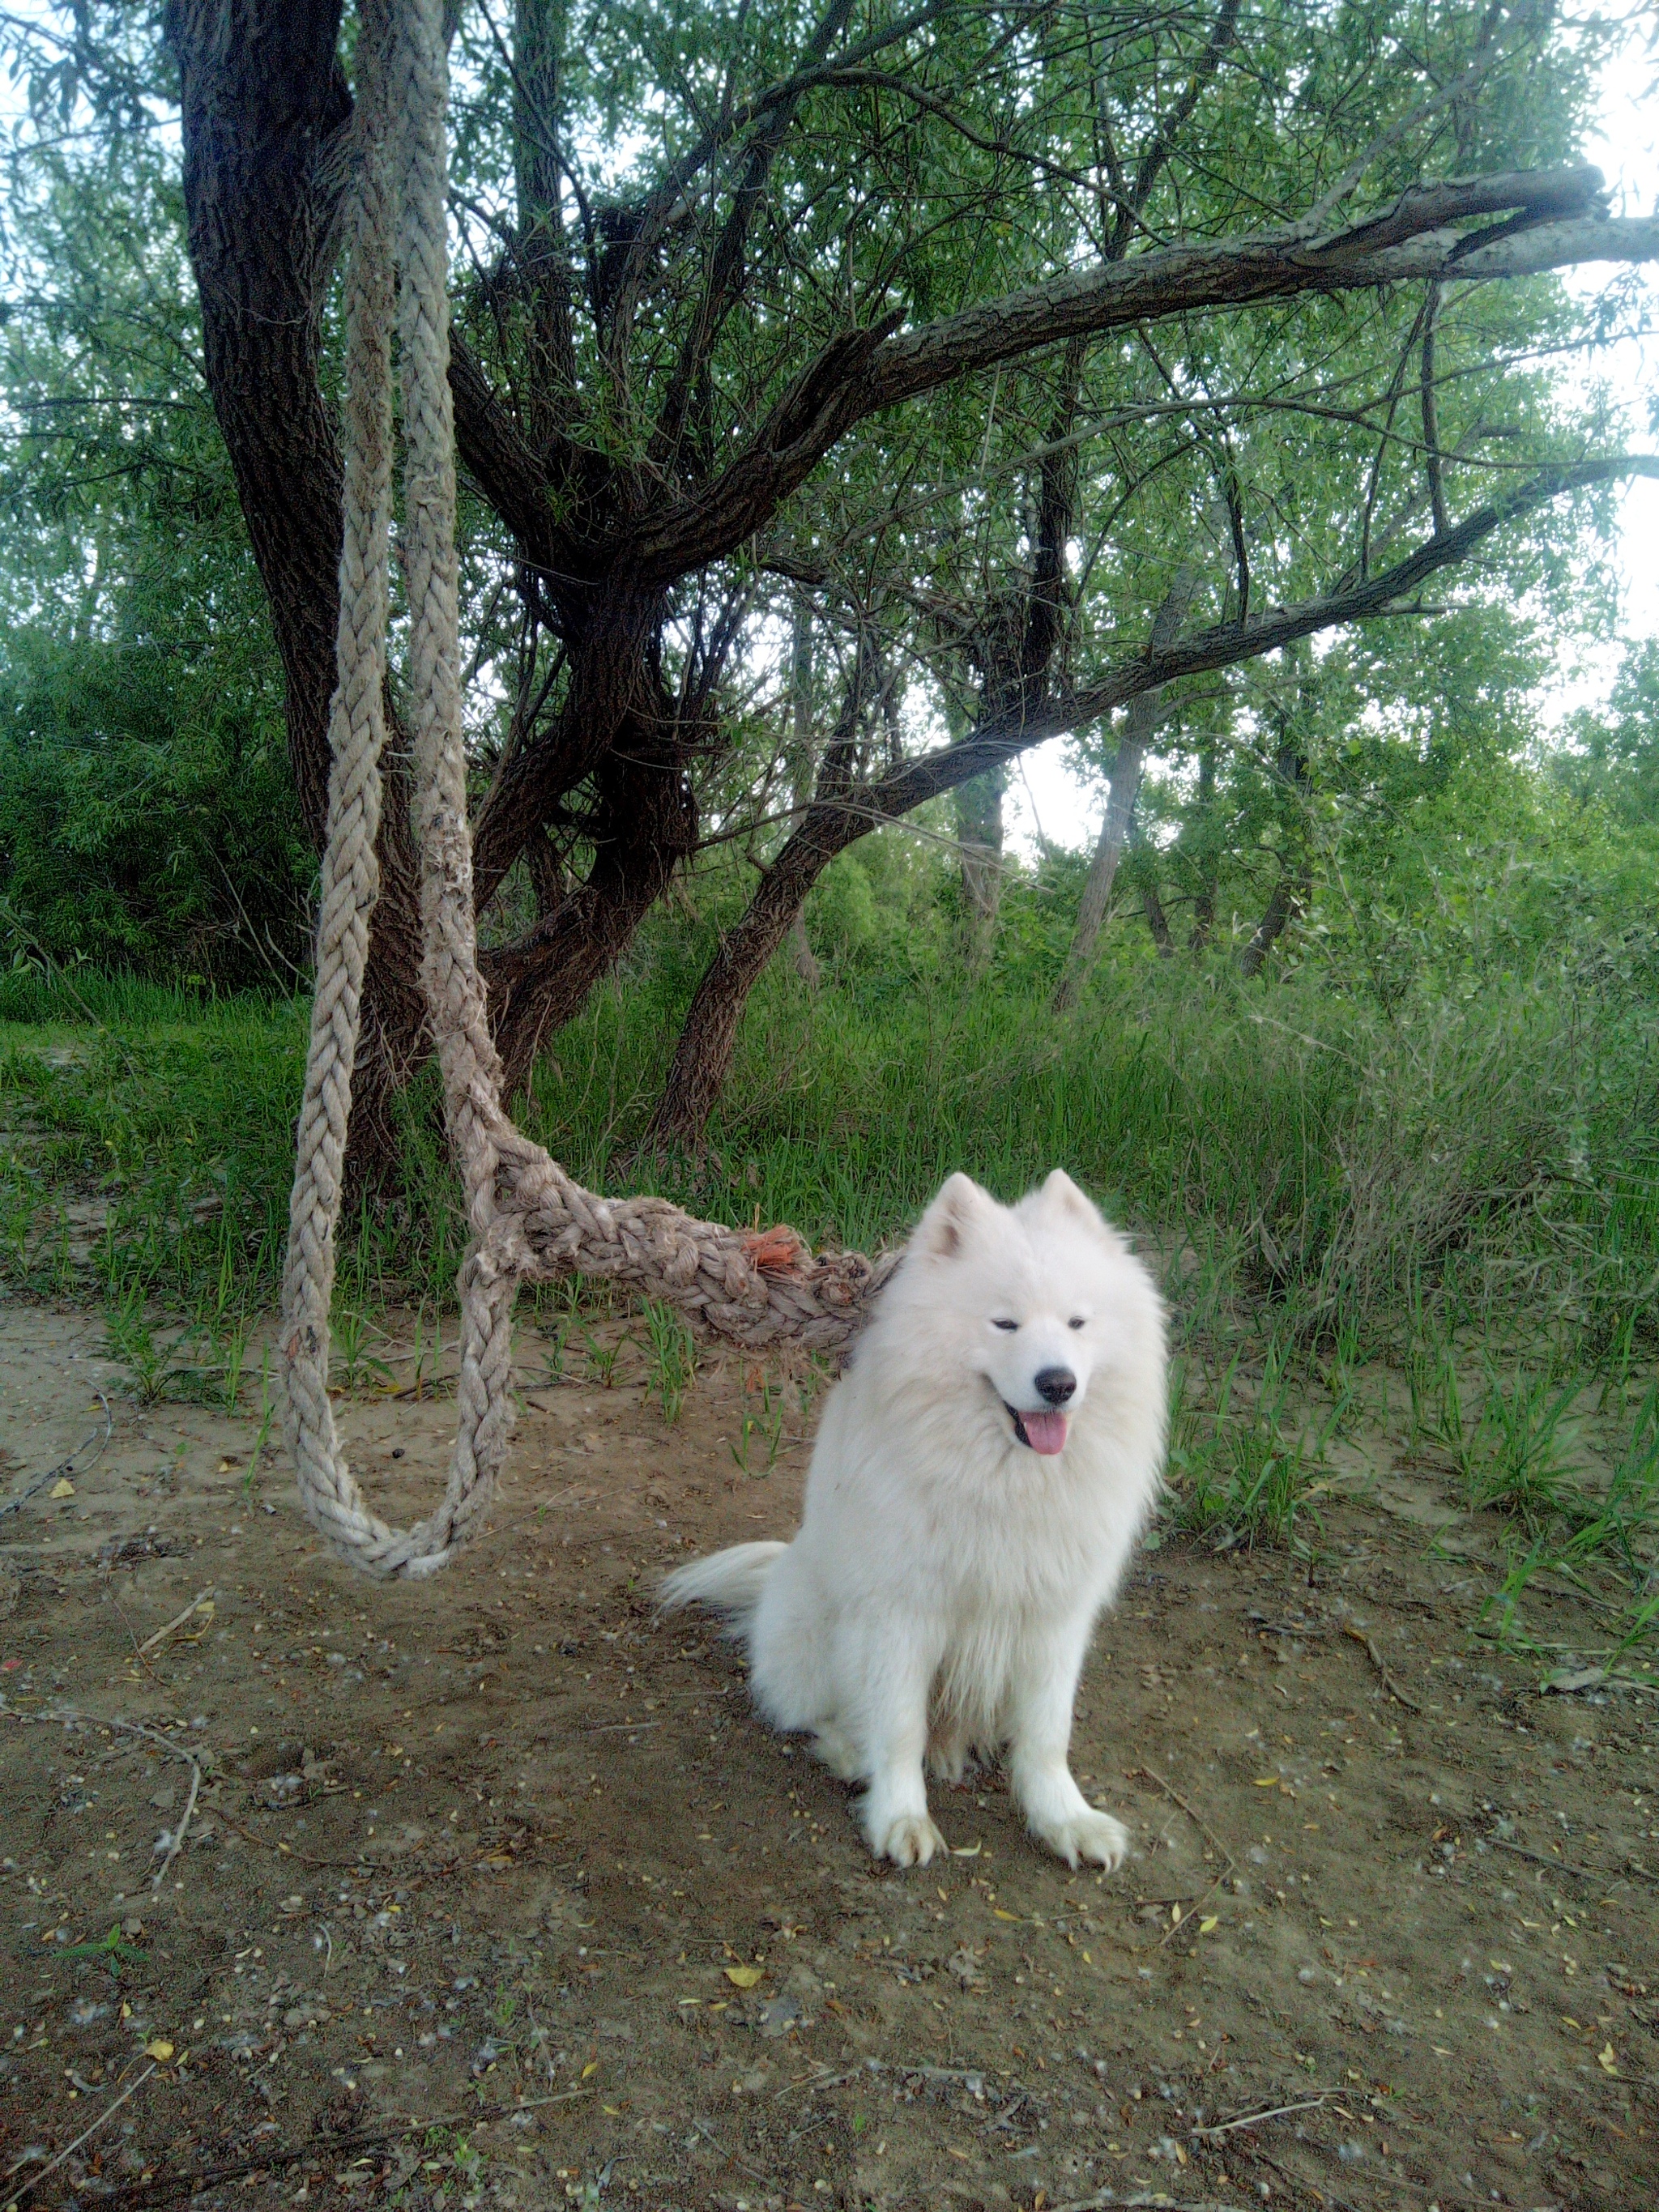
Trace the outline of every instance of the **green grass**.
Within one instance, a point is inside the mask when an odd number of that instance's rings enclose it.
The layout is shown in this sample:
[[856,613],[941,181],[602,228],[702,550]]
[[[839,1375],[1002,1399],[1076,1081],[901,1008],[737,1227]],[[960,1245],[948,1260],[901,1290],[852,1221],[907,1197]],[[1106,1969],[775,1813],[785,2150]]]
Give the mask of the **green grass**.
[[[1306,974],[1261,993],[1184,965],[1121,964],[1074,1018],[1054,1021],[1040,979],[1006,966],[972,986],[895,953],[835,969],[814,996],[781,968],[754,994],[726,1096],[699,1157],[641,1160],[637,1153],[696,965],[696,949],[659,933],[543,1058],[521,1119],[580,1179],[602,1190],[653,1188],[718,1218],[792,1222],[813,1241],[868,1249],[901,1236],[946,1172],[961,1166],[1008,1198],[1062,1162],[1139,1234],[1167,1285],[1188,1388],[1175,1408],[1173,1525],[1212,1541],[1292,1543],[1316,1535],[1329,1421],[1309,1421],[1308,1405],[1346,1406],[1369,1364],[1404,1370],[1416,1443],[1440,1462],[1470,1510],[1500,1514],[1539,1570],[1620,1576],[1644,1636],[1659,1636],[1649,1579],[1659,1487],[1650,1392],[1609,1487],[1589,1482],[1576,1453],[1585,1393],[1640,1402],[1659,1340],[1659,1066],[1651,1006],[1632,988],[1587,1006],[1553,969],[1490,976],[1479,994],[1429,998],[1386,1019]],[[58,987],[31,975],[0,979],[0,1275],[15,1289],[94,1297],[137,1393],[237,1400],[254,1388],[248,1333],[276,1297],[307,1022],[299,1004],[208,998],[80,971]],[[465,1231],[428,1079],[407,1095],[401,1181],[342,1228],[336,1312],[336,1370],[349,1386],[385,1372],[380,1332],[393,1302],[418,1313],[415,1384],[435,1361]],[[672,1422],[696,1356],[679,1316],[653,1308],[601,1337],[589,1324],[610,1300],[576,1285],[541,1287],[525,1302],[550,1381],[574,1371],[593,1385],[642,1372]],[[757,1406],[733,1455],[745,1474],[764,1474],[776,1454],[775,1407]],[[73,1220],[101,1202],[106,1226],[89,1244]]]
[[1180,1532],[1207,1540],[1216,1550],[1243,1546],[1292,1547],[1298,1543],[1298,1523],[1319,1524],[1317,1499],[1328,1485],[1324,1468],[1325,1448],[1346,1413],[1346,1396],[1338,1395],[1316,1431],[1310,1427],[1304,1393],[1294,1392],[1288,1347],[1282,1340],[1269,1346],[1259,1379],[1243,1378],[1237,1354],[1213,1389],[1204,1393],[1188,1359],[1177,1359],[1172,1377],[1166,1518]]
[[[724,1218],[790,1220],[813,1241],[867,1248],[900,1236],[945,1174],[960,1165],[1007,1197],[1062,1162],[1149,1240],[1178,1289],[1178,1318],[1209,1338],[1285,1330],[1349,1365],[1474,1329],[1494,1360],[1546,1342],[1561,1369],[1627,1370],[1653,1356],[1659,1264],[1659,1082],[1648,1009],[1611,1007],[1588,1055],[1581,1011],[1534,983],[1389,1024],[1311,983],[1249,994],[1221,978],[1143,968],[1111,1000],[1057,1024],[1037,993],[1005,980],[948,988],[922,975],[878,970],[807,995],[786,975],[768,975],[751,1005],[730,1087],[700,1158],[641,1161],[635,1155],[663,1074],[685,978],[677,961],[647,957],[622,986],[604,989],[539,1066],[523,1121],[579,1176],[602,1189],[653,1188]],[[0,1015],[34,1015],[0,1050],[10,1158],[0,1158],[0,1265],[11,1282],[63,1285],[64,1201],[101,1196],[109,1229],[94,1264],[111,1297],[142,1294],[222,1335],[232,1315],[270,1304],[277,1285],[306,1021],[300,1005],[210,1000],[79,974],[72,1004],[32,976],[0,986]],[[464,1236],[429,1080],[409,1093],[401,1184],[343,1230],[339,1274],[345,1304],[369,1310],[389,1297],[447,1300]],[[76,1003],[98,1017],[67,1026]]]

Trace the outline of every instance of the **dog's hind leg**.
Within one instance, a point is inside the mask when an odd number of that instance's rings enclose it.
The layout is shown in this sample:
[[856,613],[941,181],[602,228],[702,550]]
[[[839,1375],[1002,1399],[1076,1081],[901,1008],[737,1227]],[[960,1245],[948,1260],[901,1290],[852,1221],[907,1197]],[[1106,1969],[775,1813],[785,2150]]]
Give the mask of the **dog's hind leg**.
[[854,1740],[834,1721],[819,1725],[815,1733],[813,1748],[817,1755],[840,1780],[854,1782],[864,1778],[858,1747]]
[[1084,1859],[1113,1869],[1128,1855],[1129,1838],[1121,1821],[1087,1802],[1069,1769],[1068,1753],[1075,1695],[1091,1624],[1086,1615],[1030,1641],[1020,1655],[1009,1690],[1010,1781],[1032,1832],[1073,1869]]
[[954,1711],[935,1712],[930,1729],[927,1756],[927,1770],[938,1779],[951,1785],[961,1782],[974,1762],[974,1740],[966,1718]]
[[816,1577],[793,1545],[786,1551],[767,1578],[748,1630],[751,1692],[766,1718],[780,1731],[818,1733],[837,1722],[836,1692],[831,1663],[831,1639],[825,1602]]

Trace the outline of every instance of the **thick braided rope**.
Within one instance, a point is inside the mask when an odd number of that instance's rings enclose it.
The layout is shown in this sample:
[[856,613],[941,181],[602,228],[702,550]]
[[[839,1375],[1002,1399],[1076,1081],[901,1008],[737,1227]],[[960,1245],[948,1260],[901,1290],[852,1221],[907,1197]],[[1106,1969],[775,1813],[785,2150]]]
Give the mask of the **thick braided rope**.
[[[852,1255],[812,1255],[792,1230],[745,1233],[699,1220],[656,1197],[606,1201],[585,1190],[507,1120],[477,963],[459,684],[453,414],[447,374],[446,59],[438,1],[362,1],[358,125],[362,143],[347,283],[346,477],[329,818],[317,951],[317,980],[283,1288],[288,1436],[307,1515],[343,1555],[372,1572],[426,1575],[445,1565],[487,1509],[511,1433],[511,1313],[518,1282],[583,1271],[668,1300],[738,1344],[757,1347],[787,1339],[817,1348],[845,1343],[894,1264]],[[405,432],[405,533],[423,945],[422,983],[472,1238],[459,1280],[462,1316],[457,1439],[443,1503],[425,1522],[398,1531],[371,1512],[342,1453],[328,1395],[328,1320],[368,921],[375,894],[388,586],[392,170],[401,213],[398,329]]]
[[329,1319],[363,972],[379,877],[375,850],[380,810],[380,755],[383,745],[390,508],[392,267],[385,124],[386,0],[363,0],[359,60],[360,162],[351,212],[346,283],[347,356],[343,522],[337,647],[337,681],[331,712],[328,829],[321,872],[315,986],[304,1091],[296,1135],[296,1162],[283,1289],[285,1431],[308,1517],[334,1542],[362,1549],[363,1503],[339,1450],[328,1393]]

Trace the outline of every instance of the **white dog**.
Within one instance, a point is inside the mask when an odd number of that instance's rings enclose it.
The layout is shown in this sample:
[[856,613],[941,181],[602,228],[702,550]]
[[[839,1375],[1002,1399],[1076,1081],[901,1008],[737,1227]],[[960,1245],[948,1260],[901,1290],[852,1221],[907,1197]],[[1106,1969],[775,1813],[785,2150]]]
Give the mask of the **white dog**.
[[1166,1427],[1163,1308],[1147,1271],[1069,1177],[1059,1170],[1013,1208],[1004,1207],[963,1174],[952,1176],[926,1213],[826,1407],[810,1468],[802,1526],[792,1543],[747,1542],[678,1570],[662,1587],[665,1610],[701,1601],[727,1613],[748,1644],[754,1698],[779,1730],[811,1732],[818,1753],[842,1778],[866,1783],[862,1821],[872,1852],[908,1867],[945,1848],[927,1805],[923,1756],[943,1779],[958,1779],[973,1752],[1006,1753],[1011,1781],[1032,1832],[1068,1863],[1119,1864],[1129,1840],[1121,1822],[1084,1799],[1067,1759],[1076,1686],[1095,1620],[1114,1595],[1158,1492]]

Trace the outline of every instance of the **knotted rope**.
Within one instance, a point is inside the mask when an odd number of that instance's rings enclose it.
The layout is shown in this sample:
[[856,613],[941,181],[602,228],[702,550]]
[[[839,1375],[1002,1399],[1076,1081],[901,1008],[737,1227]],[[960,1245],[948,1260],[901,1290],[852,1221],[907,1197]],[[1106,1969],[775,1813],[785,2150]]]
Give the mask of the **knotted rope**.
[[[850,1338],[895,1261],[811,1253],[791,1229],[746,1233],[697,1219],[659,1197],[608,1201],[582,1188],[507,1119],[477,964],[459,677],[453,410],[448,380],[447,61],[441,0],[360,0],[356,176],[348,240],[344,505],[327,835],[321,874],[316,976],[283,1290],[286,1433],[307,1517],[346,1559],[380,1575],[434,1573],[480,1522],[506,1453],[511,1426],[511,1320],[518,1282],[581,1272],[661,1297],[740,1345],[833,1346]],[[389,591],[394,222],[398,239],[396,303],[405,442],[404,544],[409,601],[425,1005],[441,1073],[449,1135],[463,1178],[471,1242],[459,1275],[461,1328],[456,1443],[442,1504],[413,1529],[394,1529],[370,1510],[341,1449],[328,1391],[330,1308],[369,920],[375,902]]]

